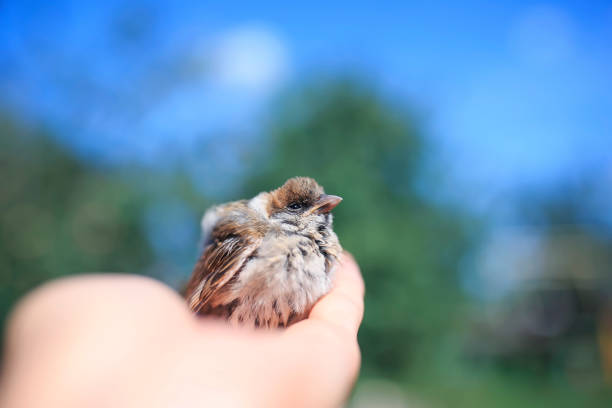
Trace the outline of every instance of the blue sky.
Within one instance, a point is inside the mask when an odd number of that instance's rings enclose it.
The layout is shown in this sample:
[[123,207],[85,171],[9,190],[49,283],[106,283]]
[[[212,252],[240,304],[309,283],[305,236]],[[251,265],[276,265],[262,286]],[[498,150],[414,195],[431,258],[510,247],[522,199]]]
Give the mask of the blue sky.
[[[238,135],[238,143],[256,136],[266,104],[277,91],[314,71],[355,69],[373,79],[387,94],[407,100],[424,112],[429,135],[437,142],[436,160],[450,174],[455,196],[468,195],[477,206],[523,186],[547,187],[590,171],[612,175],[612,5],[601,2],[435,2],[330,2],[291,4],[284,2],[139,2],[127,6],[118,2],[11,1],[0,4],[0,105],[27,119],[56,129],[59,139],[87,159],[112,163],[138,162],[159,163],[171,146],[179,157],[188,157],[193,145],[220,135]],[[223,169],[227,161],[209,164]]]

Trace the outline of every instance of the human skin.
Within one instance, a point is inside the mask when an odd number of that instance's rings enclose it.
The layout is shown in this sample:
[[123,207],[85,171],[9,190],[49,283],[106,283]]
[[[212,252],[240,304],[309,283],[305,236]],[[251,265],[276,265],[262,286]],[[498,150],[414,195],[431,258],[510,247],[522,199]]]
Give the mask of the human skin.
[[359,371],[360,354],[356,336],[362,318],[364,286],[358,267],[350,255],[343,254],[332,291],[317,302],[308,318],[284,330],[260,331],[232,328],[221,322],[191,315],[180,295],[159,282],[144,277],[120,275],[88,275],[60,280],[47,284],[28,295],[16,308],[8,324],[0,389],[0,407],[196,407],[338,407],[344,402]]

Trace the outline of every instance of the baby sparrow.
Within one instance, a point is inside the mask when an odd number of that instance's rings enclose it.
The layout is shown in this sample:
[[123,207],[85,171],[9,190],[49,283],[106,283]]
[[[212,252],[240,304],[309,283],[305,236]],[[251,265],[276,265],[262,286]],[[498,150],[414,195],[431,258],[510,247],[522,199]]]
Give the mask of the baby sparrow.
[[326,194],[313,178],[297,177],[287,180],[283,186],[271,192],[262,192],[252,199],[232,202],[211,208],[204,215],[202,222],[204,250],[194,269],[186,290],[186,298],[191,309],[197,314],[222,316],[234,324],[268,328],[285,327],[307,317],[313,304],[331,289],[333,271],[342,250],[337,237],[333,231],[331,210],[341,202],[341,197]]

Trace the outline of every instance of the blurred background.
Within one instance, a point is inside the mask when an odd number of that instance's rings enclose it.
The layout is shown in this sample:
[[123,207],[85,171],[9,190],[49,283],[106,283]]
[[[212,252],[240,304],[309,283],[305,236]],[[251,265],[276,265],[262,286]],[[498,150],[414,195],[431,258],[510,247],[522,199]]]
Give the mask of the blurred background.
[[246,2],[226,3],[151,1],[124,2],[0,1],[0,316],[2,324],[17,299],[36,285],[59,276],[95,271],[147,274],[178,288],[186,282],[198,254],[199,220],[207,206],[275,188],[291,175],[311,176],[345,201],[335,211],[336,230],[344,246],[359,260],[367,285],[366,314],[359,338],[363,353],[362,371],[350,407],[603,407],[612,405],[612,4],[604,1],[575,2],[483,1],[366,4],[343,1],[327,3]]

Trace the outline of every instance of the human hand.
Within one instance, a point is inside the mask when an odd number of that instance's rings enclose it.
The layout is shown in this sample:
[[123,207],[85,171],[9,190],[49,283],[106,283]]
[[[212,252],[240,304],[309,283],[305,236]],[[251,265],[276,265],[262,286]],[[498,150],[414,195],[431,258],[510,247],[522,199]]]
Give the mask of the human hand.
[[342,405],[359,371],[360,357],[356,336],[362,317],[364,286],[358,267],[352,258],[345,254],[337,271],[333,290],[318,302],[307,319],[280,331],[256,331],[233,328],[212,319],[198,319],[189,312],[184,301],[174,291],[149,278],[117,275],[91,275],[65,279],[47,284],[26,297],[16,309],[8,326],[0,395],[0,407],[172,407],[195,406],[226,407],[333,407]]

